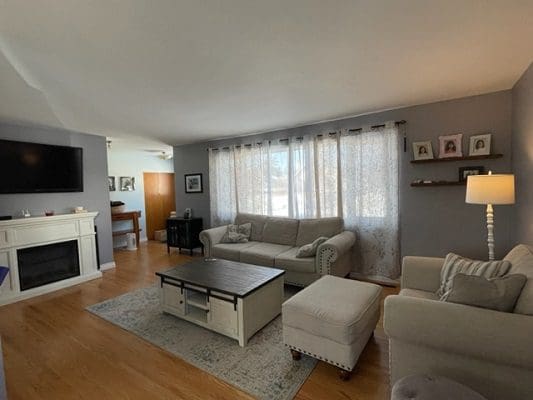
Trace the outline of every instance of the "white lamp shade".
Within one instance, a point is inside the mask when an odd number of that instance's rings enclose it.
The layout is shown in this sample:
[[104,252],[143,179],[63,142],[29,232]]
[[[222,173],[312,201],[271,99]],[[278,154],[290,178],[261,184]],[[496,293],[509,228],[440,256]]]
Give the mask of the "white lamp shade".
[[471,175],[467,177],[466,203],[479,204],[489,204],[496,205],[515,204],[515,188],[514,175],[510,174],[495,174],[493,175]]

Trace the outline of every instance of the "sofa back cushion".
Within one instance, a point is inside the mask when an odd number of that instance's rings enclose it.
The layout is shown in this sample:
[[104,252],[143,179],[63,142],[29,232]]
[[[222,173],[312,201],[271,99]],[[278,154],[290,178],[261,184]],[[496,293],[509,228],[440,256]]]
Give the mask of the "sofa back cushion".
[[300,220],[296,242],[296,246],[302,246],[311,243],[320,237],[326,237],[330,238],[342,232],[344,227],[343,218],[333,217],[331,218],[307,219]]
[[268,217],[261,215],[242,213],[238,213],[235,219],[235,225],[242,225],[248,223],[252,224],[251,234],[248,240],[255,241],[263,241],[263,231],[265,222]]
[[295,246],[298,230],[299,220],[295,219],[287,218],[267,217],[264,225],[262,241],[270,243]]
[[437,294],[439,297],[444,295],[451,289],[454,276],[460,273],[468,275],[482,276],[488,278],[500,277],[508,273],[512,264],[508,261],[481,261],[465,258],[453,253],[449,253],[446,257],[441,272],[441,284]]
[[533,247],[521,244],[513,248],[504,259],[511,262],[511,266],[510,273],[515,274],[523,274],[528,278],[516,303],[514,310],[515,313],[529,315],[533,315]]

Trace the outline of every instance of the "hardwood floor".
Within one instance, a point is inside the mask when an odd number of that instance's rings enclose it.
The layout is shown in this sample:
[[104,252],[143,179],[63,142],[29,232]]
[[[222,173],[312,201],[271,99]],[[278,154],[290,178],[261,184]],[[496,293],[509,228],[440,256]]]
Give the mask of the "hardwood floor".
[[[252,398],[239,390],[135,336],[85,311],[85,307],[150,284],[156,280],[153,272],[185,262],[192,258],[172,252],[167,256],[166,245],[151,242],[141,244],[139,251],[119,251],[115,253],[116,269],[104,272],[103,278],[53,293],[6,306],[0,307],[0,333],[3,345],[8,395],[9,400],[52,399],[228,399],[235,400]],[[374,336],[365,349],[349,382],[340,381],[333,366],[320,362],[295,398],[300,400],[323,399],[383,400],[389,398],[388,377],[388,344],[380,322]],[[393,288],[384,288],[384,296],[398,292]]]

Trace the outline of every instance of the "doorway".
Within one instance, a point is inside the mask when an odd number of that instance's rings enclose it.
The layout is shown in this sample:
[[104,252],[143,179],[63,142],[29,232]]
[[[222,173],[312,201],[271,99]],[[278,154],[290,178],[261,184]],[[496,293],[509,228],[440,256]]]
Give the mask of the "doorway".
[[175,184],[174,173],[150,173],[143,173],[146,220],[146,233],[148,240],[155,240],[155,230],[162,230],[166,229],[166,221],[170,214],[170,212],[175,210]]

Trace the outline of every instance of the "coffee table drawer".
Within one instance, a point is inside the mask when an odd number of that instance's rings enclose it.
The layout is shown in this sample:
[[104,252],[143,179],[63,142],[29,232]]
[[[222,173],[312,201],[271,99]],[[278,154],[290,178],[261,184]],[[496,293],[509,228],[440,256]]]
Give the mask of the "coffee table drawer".
[[209,315],[209,324],[221,333],[232,336],[236,336],[238,333],[238,315],[233,303],[215,298],[211,297],[209,302],[210,306]]
[[184,297],[180,289],[173,285],[163,283],[161,291],[161,303],[163,307],[164,311],[170,312],[181,315],[185,315],[185,306]]

